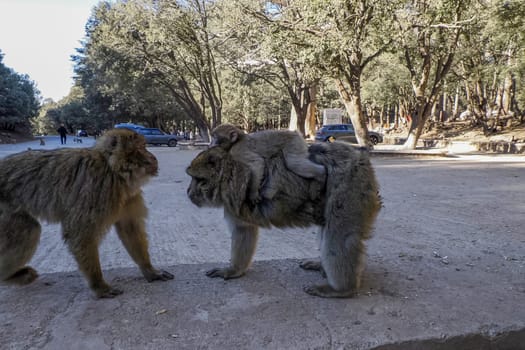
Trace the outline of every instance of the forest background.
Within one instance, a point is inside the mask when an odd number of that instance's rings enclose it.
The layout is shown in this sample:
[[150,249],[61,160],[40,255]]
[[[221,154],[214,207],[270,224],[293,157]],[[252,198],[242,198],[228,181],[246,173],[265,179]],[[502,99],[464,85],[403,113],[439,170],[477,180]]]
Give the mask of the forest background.
[[160,128],[167,132],[194,131],[206,143],[211,128],[225,122],[236,124],[248,131],[285,128],[298,131],[308,139],[323,122],[320,110],[339,107],[345,111],[343,120],[354,124],[359,144],[366,146],[370,129],[403,136],[404,148],[413,149],[423,134],[433,131],[437,138],[452,124],[477,131],[486,136],[510,130],[523,130],[525,120],[525,2],[518,0],[293,0],[267,1],[244,0],[121,0],[99,2],[85,26],[85,36],[72,59],[74,63],[75,83],[68,95],[59,101],[42,100],[31,78],[3,65],[0,50],[0,130],[25,134],[52,134],[61,123],[71,132],[83,128],[93,135],[121,122],[131,122]]

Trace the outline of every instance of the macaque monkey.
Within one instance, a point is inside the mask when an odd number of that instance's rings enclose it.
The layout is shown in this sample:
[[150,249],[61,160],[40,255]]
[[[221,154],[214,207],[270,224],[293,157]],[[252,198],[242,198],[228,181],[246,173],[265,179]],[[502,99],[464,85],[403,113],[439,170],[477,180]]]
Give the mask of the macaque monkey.
[[299,133],[293,131],[277,130],[270,130],[247,134],[240,129],[230,124],[222,124],[213,129],[211,147],[218,146],[229,152],[234,159],[249,166],[252,172],[248,189],[249,193],[249,199],[254,203],[258,202],[261,198],[272,199],[276,190],[273,183],[263,180],[267,179],[265,162],[282,154],[284,158],[286,167],[297,175],[309,179],[315,179],[324,184],[326,172],[324,166],[315,163],[308,160],[308,146]]
[[348,144],[337,142],[315,144],[309,147],[309,159],[326,168],[326,183],[321,186],[315,179],[299,176],[288,168],[287,160],[282,154],[267,160],[265,171],[276,189],[272,199],[264,198],[253,207],[246,191],[249,181],[255,175],[248,166],[221,147],[213,147],[198,154],[186,170],[192,179],[187,191],[190,200],[199,207],[223,207],[225,218],[231,231],[231,261],[229,266],[211,269],[206,273],[210,277],[221,277],[226,280],[243,276],[251,264],[256,248],[259,227],[304,227],[312,225],[321,225],[320,261],[304,262],[302,268],[324,271],[327,279],[327,284],[310,286],[304,290],[309,294],[322,297],[353,297],[358,291],[364,266],[365,250],[364,241],[370,237],[373,224],[381,205],[375,174],[366,151],[357,150]]
[[158,174],[157,158],[146,149],[144,137],[126,129],[109,130],[92,148],[28,151],[12,155],[0,160],[0,281],[22,285],[30,283],[39,276],[33,268],[27,265],[37,248],[41,231],[40,220],[61,224],[63,237],[95,295],[100,298],[113,297],[123,292],[107,284],[102,275],[98,252],[99,243],[111,226],[115,225],[116,231],[123,244],[148,281],[173,279],[172,273],[155,269],[150,262],[145,224],[147,210],[143,198],[141,188],[149,178]]

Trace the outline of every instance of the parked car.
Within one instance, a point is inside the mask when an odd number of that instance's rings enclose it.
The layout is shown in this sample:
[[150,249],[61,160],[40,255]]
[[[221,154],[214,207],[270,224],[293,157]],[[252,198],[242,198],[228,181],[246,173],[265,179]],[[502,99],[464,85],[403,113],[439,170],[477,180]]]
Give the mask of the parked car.
[[77,131],[77,137],[87,137],[88,135],[87,131],[82,129],[81,129]]
[[140,129],[136,129],[136,131],[144,136],[148,144],[155,144],[157,145],[166,144],[170,147],[175,147],[178,143],[176,135],[167,134],[157,128],[142,128]]
[[133,130],[145,128],[144,126],[136,124],[130,123],[119,123],[121,124],[117,124],[113,127],[118,128],[125,128]]
[[165,133],[157,128],[147,128],[136,124],[126,123],[122,123],[117,125],[116,123],[115,128],[124,128],[129,129],[140,134],[144,136],[146,140],[146,143],[151,144],[160,145],[165,144],[170,147],[174,147],[178,144],[177,136]]
[[[357,143],[357,141],[354,128],[352,124],[330,124],[328,125],[323,125],[316,133],[315,139],[322,142],[329,141],[337,140],[346,141],[352,143]],[[370,141],[375,145],[383,141],[383,137],[380,133],[373,131],[368,131],[369,135]]]

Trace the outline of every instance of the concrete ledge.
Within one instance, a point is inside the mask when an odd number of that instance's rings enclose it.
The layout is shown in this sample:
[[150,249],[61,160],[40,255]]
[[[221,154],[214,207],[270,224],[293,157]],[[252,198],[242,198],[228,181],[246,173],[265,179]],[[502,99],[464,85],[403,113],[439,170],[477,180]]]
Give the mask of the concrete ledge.
[[[419,139],[417,145],[419,149],[445,149],[452,153],[463,153],[480,152],[506,154],[525,154],[525,143],[512,142],[508,141],[461,141],[437,139]],[[384,143],[381,144],[381,146],[393,148],[398,148],[404,143],[405,139],[397,137],[385,137]]]
[[525,143],[519,143],[499,141],[491,141],[489,142],[477,142],[473,143],[478,151],[487,152],[500,153],[521,154],[525,154]]
[[380,346],[373,349],[374,350],[463,350],[467,349],[478,350],[519,350],[521,345],[525,343],[525,329],[519,330],[504,331],[496,334],[470,334],[448,338],[446,337],[438,339],[418,340]]
[[[513,281],[507,274],[486,272],[482,266],[454,268],[433,257],[385,259],[374,255],[368,262],[360,295],[353,299],[324,299],[310,296],[303,292],[304,285],[324,283],[320,273],[300,270],[297,260],[277,260],[256,262],[244,278],[226,281],[207,278],[203,272],[220,264],[175,265],[168,268],[176,276],[174,281],[147,283],[136,268],[115,269],[104,272],[108,281],[124,290],[124,294],[113,299],[94,300],[78,272],[46,274],[27,287],[0,287],[0,335],[3,349],[41,348],[46,349],[259,349],[393,349],[523,349],[525,330],[524,291],[517,286],[523,281]],[[499,292],[494,294],[494,286],[498,286]],[[422,265],[426,274],[419,274]]]
[[208,148],[209,147],[209,143],[199,142],[180,142],[176,145],[182,150],[191,150],[195,149],[199,150],[201,149],[203,150]]
[[401,156],[424,157],[452,157],[448,150],[444,149],[419,149],[413,150],[391,149],[375,149],[370,152],[372,156]]

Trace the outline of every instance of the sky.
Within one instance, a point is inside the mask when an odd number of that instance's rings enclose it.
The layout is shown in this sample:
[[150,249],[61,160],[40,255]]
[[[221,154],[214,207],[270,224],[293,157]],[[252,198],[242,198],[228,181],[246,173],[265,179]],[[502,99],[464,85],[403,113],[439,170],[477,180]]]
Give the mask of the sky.
[[4,55],[3,64],[21,74],[27,74],[36,84],[43,98],[52,98],[55,102],[67,95],[73,83],[73,64],[69,57],[76,53],[75,49],[80,47],[80,41],[84,38],[85,32],[84,28],[93,7],[98,4],[99,0],[0,0],[0,49]]

